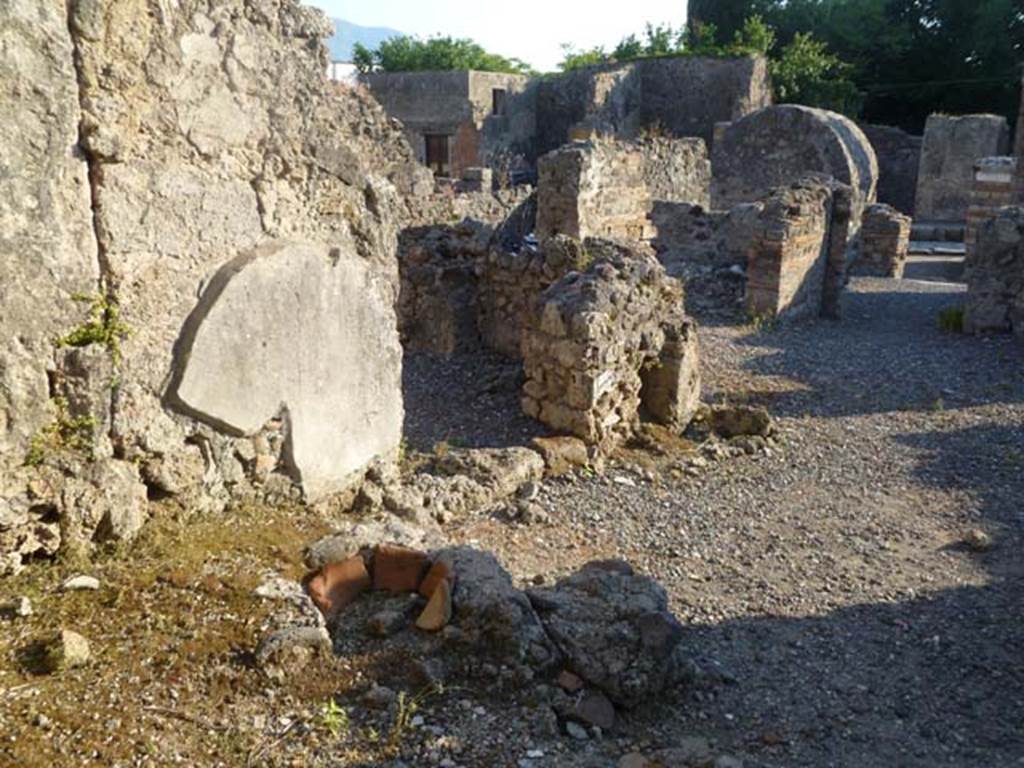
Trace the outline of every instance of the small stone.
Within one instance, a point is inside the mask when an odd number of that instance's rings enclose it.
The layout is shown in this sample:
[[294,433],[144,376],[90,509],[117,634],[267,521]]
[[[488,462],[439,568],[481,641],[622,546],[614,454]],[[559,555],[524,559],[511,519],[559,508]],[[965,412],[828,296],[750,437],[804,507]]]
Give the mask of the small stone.
[[452,618],[452,606],[451,591],[447,581],[442,580],[435,589],[432,597],[416,622],[416,626],[423,631],[436,632],[444,628]]
[[46,716],[40,713],[36,715],[33,720],[33,724],[43,730],[49,730],[52,726],[52,721]]
[[519,500],[529,502],[534,500],[538,497],[540,490],[540,486],[536,483],[531,481],[524,484],[517,490],[517,497]]
[[582,689],[584,684],[581,678],[567,670],[563,670],[558,676],[557,683],[562,689],[568,693],[575,693]]
[[341,610],[352,602],[371,585],[371,580],[362,557],[357,555],[342,561],[329,563],[309,582],[307,589],[311,598],[325,615],[331,615]]
[[584,741],[588,739],[589,735],[584,727],[575,722],[570,721],[566,723],[566,733],[572,738],[580,741]]
[[629,753],[620,758],[617,765],[617,768],[648,768],[650,764],[646,757],[639,753]]
[[397,695],[392,689],[375,684],[363,697],[362,701],[364,705],[372,709],[376,709],[380,710],[387,709],[391,704],[397,700]]
[[393,593],[414,592],[418,590],[427,570],[429,561],[425,553],[409,548],[391,545],[379,545],[374,549],[373,570],[373,583],[374,589],[389,591]]
[[373,635],[379,637],[389,637],[397,633],[403,629],[406,624],[406,615],[400,611],[386,610],[378,613],[371,617],[367,623],[367,629]]
[[91,660],[91,651],[88,640],[79,634],[69,630],[62,630],[45,642],[43,649],[43,666],[47,672],[53,673],[73,668],[84,666]]
[[550,518],[547,512],[539,504],[533,503],[519,503],[518,508],[520,521],[526,525],[543,524],[549,522]]
[[26,618],[34,614],[30,600],[26,597],[22,596],[10,602],[0,606],[0,616],[7,618]]
[[598,691],[588,691],[581,698],[574,707],[574,715],[580,720],[589,725],[595,726],[605,731],[609,730],[614,726],[616,714],[614,707],[609,699],[603,694]]
[[974,552],[983,553],[992,549],[993,543],[991,536],[979,528],[976,528],[969,531],[964,538],[965,545]]
[[71,578],[63,583],[61,589],[64,591],[97,591],[100,587],[100,583],[98,579],[94,577],[85,575],[81,575]]
[[723,755],[716,759],[714,764],[714,768],[743,768],[743,762],[739,759],[733,756]]

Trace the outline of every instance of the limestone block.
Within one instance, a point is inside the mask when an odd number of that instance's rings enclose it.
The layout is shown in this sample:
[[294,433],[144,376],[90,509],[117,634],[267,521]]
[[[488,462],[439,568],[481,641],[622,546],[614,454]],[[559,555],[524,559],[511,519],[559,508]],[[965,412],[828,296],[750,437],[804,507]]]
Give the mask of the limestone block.
[[401,394],[401,352],[387,290],[357,255],[339,248],[278,241],[240,256],[218,271],[186,323],[178,344],[169,402],[182,412],[236,435],[254,435],[271,419],[283,415],[288,435],[284,458],[311,502],[344,488],[377,457],[390,453],[400,442],[403,413]]

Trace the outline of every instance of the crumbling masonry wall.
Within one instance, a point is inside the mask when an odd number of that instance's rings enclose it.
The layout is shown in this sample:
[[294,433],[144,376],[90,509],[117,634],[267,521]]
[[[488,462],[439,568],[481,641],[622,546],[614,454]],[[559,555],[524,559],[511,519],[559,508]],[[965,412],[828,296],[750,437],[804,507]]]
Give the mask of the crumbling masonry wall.
[[978,227],[977,242],[968,254],[966,268],[968,288],[964,319],[964,330],[969,333],[1011,332],[1024,338],[1024,207],[1004,207]]
[[[349,488],[367,466],[396,452],[402,428],[401,353],[393,310],[398,286],[395,250],[403,193],[422,187],[423,171],[381,109],[367,97],[328,85],[323,37],[331,30],[323,15],[292,0],[231,0],[163,5],[25,0],[0,8],[0,100],[12,119],[0,127],[6,177],[0,196],[4,236],[0,256],[5,269],[3,330],[4,380],[18,382],[2,398],[3,529],[24,531],[44,520],[60,520],[59,532],[89,544],[105,530],[129,539],[142,523],[146,497],[176,496],[191,507],[218,507],[234,496],[302,496],[313,502]],[[63,335],[80,350],[73,358],[52,343]],[[91,306],[70,300],[77,291],[95,296]]]
[[859,275],[902,278],[908,253],[912,221],[909,216],[905,216],[892,207],[884,204],[877,204],[866,208],[862,221],[860,254],[850,273]]
[[978,230],[984,222],[996,215],[999,209],[1018,202],[1018,192],[1016,182],[1019,160],[1011,157],[990,157],[977,160],[974,167],[974,175],[970,193],[964,241],[968,258],[964,266],[970,262],[970,254],[977,245]]
[[710,169],[703,141],[693,139],[648,139],[636,142],[596,139],[589,141],[578,141],[546,155],[539,162],[537,236],[542,239],[563,234],[581,241],[589,237],[622,237],[637,240],[651,238],[655,233],[649,216],[656,200],[707,205]]
[[523,410],[558,432],[569,433],[605,450],[615,445],[636,430],[642,402],[655,420],[680,429],[686,426],[696,409],[700,391],[695,326],[684,316],[681,284],[667,276],[650,251],[590,239],[584,246],[598,257],[585,273],[572,272],[550,287],[541,297],[521,346],[527,380],[523,389]]
[[748,252],[747,269],[746,307],[750,316],[789,319],[808,315],[838,317],[840,293],[845,282],[848,232],[851,218],[851,195],[848,189],[838,185],[809,180],[776,190],[764,200],[758,219],[758,226]]
[[909,134],[895,127],[869,124],[859,125],[871,144],[877,156],[879,171],[877,190],[877,201],[891,206],[905,215],[913,216],[923,137]]
[[964,222],[967,217],[975,164],[981,158],[1007,155],[1009,151],[1009,128],[1005,118],[997,115],[978,115],[952,116],[935,114],[928,117],[925,128],[917,186],[914,217],[921,221]]

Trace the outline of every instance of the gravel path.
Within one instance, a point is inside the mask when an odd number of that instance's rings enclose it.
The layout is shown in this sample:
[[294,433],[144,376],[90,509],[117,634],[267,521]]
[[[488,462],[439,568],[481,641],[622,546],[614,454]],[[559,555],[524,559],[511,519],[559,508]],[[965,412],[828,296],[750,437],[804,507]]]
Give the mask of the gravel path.
[[[701,331],[705,397],[765,404],[777,418],[780,445],[766,454],[714,463],[695,477],[674,477],[666,471],[647,481],[630,460],[601,477],[548,481],[539,498],[553,519],[547,525],[517,526],[494,518],[467,522],[452,535],[494,549],[519,579],[558,576],[597,556],[622,556],[666,585],[705,675],[677,698],[630,715],[620,737],[587,747],[598,766],[632,748],[671,746],[694,734],[710,738],[718,749],[742,756],[747,766],[1024,766],[1024,344],[1009,338],[974,338],[942,333],[935,322],[940,310],[963,300],[957,285],[858,278],[848,293],[844,319],[768,329],[706,324]],[[463,361],[460,386],[434,368],[435,403],[410,399],[410,424],[440,424],[475,394],[465,383],[489,376],[480,362]],[[466,444],[487,445],[485,417],[461,421]],[[973,527],[989,532],[995,547],[982,554],[961,543]],[[496,445],[512,439],[507,430],[498,430]]]

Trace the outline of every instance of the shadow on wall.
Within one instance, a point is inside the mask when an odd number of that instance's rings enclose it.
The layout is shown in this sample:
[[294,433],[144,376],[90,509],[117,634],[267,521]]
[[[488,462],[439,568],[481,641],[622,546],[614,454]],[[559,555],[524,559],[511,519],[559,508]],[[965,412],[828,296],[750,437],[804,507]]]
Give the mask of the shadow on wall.
[[946,410],[991,404],[1024,402],[1024,345],[1010,336],[976,337],[944,332],[937,327],[941,310],[963,304],[964,294],[958,290],[932,290],[925,292],[846,292],[842,321],[812,321],[778,330],[764,329],[745,338],[743,343],[766,351],[745,367],[759,375],[792,380],[799,388],[791,392],[751,393],[754,399],[762,399],[775,415],[833,417],[904,411],[917,412]]

